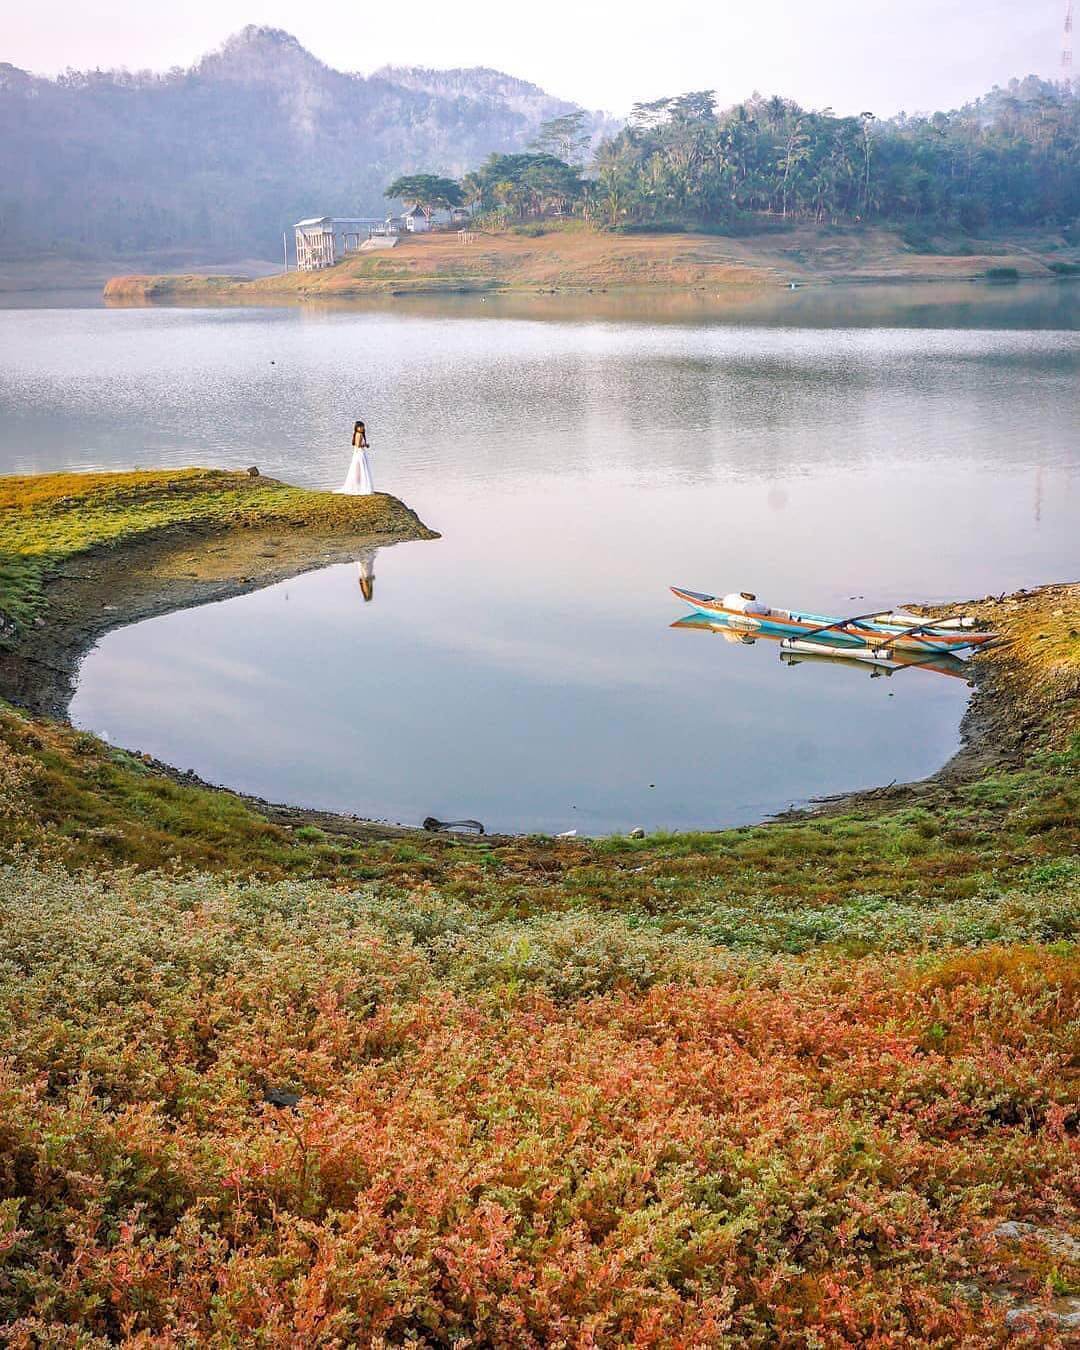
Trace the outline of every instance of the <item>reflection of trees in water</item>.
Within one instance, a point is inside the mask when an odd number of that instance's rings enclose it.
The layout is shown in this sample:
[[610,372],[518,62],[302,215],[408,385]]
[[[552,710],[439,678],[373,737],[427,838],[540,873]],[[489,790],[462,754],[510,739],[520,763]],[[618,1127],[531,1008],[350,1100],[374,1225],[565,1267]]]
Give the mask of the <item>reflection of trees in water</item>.
[[396,391],[391,426],[380,422],[383,445],[407,445],[408,470],[455,480],[495,480],[549,473],[573,477],[600,469],[649,479],[706,484],[733,477],[751,480],[783,478],[816,467],[836,469],[869,465],[873,460],[952,459],[959,433],[987,459],[1007,465],[1017,455],[1016,400],[1031,379],[1077,371],[1075,350],[1031,350],[1007,335],[706,329],[685,332],[669,329],[599,331],[594,343],[570,328],[571,350],[536,351],[533,339],[519,345],[510,333],[511,351],[475,352],[476,333],[452,361],[422,363]]
[[[642,303],[598,296],[590,321],[562,320],[564,298],[497,297],[486,308],[533,320],[477,318],[461,305],[408,313],[283,311],[269,320],[256,311],[229,311],[228,321],[133,311],[140,341],[121,344],[87,312],[76,335],[60,396],[48,320],[20,344],[20,375],[0,375],[0,397],[15,413],[0,430],[0,465],[22,465],[27,442],[50,448],[50,467],[64,467],[76,442],[84,463],[131,461],[131,447],[144,462],[185,462],[209,453],[308,485],[337,486],[342,428],[358,405],[372,412],[385,486],[412,500],[422,480],[425,493],[466,482],[507,483],[548,473],[572,479],[600,469],[654,485],[776,480],[819,468],[842,469],[886,462],[954,463],[958,454],[987,466],[1016,467],[1040,456],[1050,472],[1070,459],[1080,337],[1065,331],[1006,331],[1004,291],[966,285],[963,293],[985,295],[983,303],[943,304],[936,297],[957,288],[892,287],[889,301],[851,286],[767,296],[720,320],[690,306],[686,322],[641,320]],[[1038,287],[1043,322],[1075,287]],[[998,329],[935,330],[971,321],[976,310]],[[257,430],[242,411],[254,403],[261,409]]]

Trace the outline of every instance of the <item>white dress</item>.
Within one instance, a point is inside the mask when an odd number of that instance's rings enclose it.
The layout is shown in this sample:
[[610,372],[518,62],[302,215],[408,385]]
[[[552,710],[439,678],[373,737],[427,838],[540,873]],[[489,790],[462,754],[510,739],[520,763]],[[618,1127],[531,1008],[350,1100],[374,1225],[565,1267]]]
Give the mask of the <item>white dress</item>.
[[368,455],[366,449],[356,448],[353,452],[352,459],[345,480],[336,492],[348,495],[369,495],[375,492]]

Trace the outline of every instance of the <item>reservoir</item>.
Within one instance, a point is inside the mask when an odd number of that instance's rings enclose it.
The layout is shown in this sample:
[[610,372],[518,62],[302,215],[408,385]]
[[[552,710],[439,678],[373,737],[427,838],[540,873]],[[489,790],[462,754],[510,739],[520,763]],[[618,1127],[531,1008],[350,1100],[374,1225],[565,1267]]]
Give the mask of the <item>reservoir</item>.
[[768,603],[836,614],[1001,592],[1080,574],[1079,287],[832,287],[725,307],[593,297],[463,298],[335,308],[110,309],[42,304],[0,311],[0,473],[196,464],[259,470],[293,483],[330,489],[345,476],[353,418],[367,421],[376,486],[404,499],[442,539],[396,546],[356,561],[375,576],[373,599],[364,599],[356,565],[330,567],[245,596],[113,631],[85,661],[71,712],[74,723],[220,783],[268,798],[416,825],[426,816],[480,818],[489,830],[600,833],[745,824],[816,795],[928,775],[954,752],[969,691],[965,680],[914,668],[874,677],[861,665],[781,661],[775,643],[746,644],[675,622],[688,614],[668,586],[718,593],[748,588]]

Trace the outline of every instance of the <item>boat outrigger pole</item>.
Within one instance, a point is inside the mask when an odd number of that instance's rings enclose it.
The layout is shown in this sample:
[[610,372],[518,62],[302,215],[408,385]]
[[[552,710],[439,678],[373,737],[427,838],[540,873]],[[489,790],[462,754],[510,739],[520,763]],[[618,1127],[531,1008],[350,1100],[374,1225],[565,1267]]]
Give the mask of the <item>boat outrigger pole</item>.
[[886,660],[897,647],[942,656],[980,647],[995,640],[993,632],[976,630],[976,620],[963,614],[936,619],[882,609],[841,617],[770,607],[748,592],[733,592],[720,598],[672,586],[673,593],[709,619],[720,618],[728,626],[782,635],[790,642],[798,642],[804,651],[808,646],[844,645],[882,655]]
[[[954,649],[937,645],[924,635],[926,630],[942,628],[946,626],[961,626],[964,616],[956,616],[950,619],[940,620],[929,619],[894,632],[887,632],[866,628],[867,638],[861,634],[849,633],[851,637],[861,638],[871,650],[887,650],[896,639],[911,638],[923,644],[929,653],[955,655]],[[888,611],[877,610],[871,613],[837,619],[800,635],[800,640],[805,641],[835,630],[842,630],[856,626],[861,627],[868,621],[882,618]],[[873,642],[873,637],[880,637],[880,642]]]
[[821,634],[837,629],[842,629],[849,625],[859,624],[878,617],[885,611],[877,610],[866,614],[844,618],[838,618],[828,623],[800,635],[803,640],[809,639]]
[[956,654],[948,648],[932,645],[930,639],[922,635],[926,629],[941,629],[946,626],[959,624],[963,616],[956,616],[955,618],[944,620],[929,620],[891,635],[892,638],[901,638],[910,637],[925,644],[927,651],[948,654]]

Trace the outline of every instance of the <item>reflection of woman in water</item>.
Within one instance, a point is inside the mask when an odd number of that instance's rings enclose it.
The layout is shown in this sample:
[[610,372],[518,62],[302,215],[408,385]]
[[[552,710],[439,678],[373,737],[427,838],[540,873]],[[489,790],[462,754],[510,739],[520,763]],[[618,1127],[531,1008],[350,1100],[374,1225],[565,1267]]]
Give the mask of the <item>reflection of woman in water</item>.
[[348,495],[368,495],[374,492],[373,481],[367,451],[370,447],[366,435],[366,429],[363,421],[357,420],[354,425],[352,442],[353,448],[353,455],[345,481],[337,492]]
[[374,560],[377,550],[372,549],[363,551],[357,559],[358,581],[365,602],[372,601],[374,593]]

